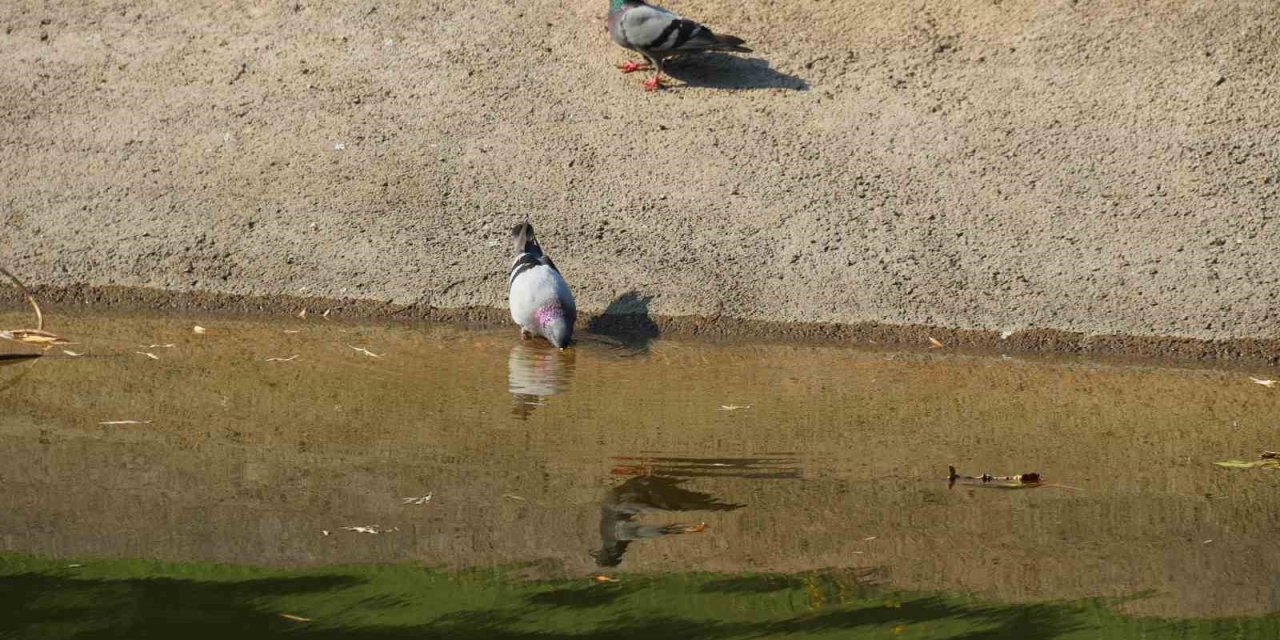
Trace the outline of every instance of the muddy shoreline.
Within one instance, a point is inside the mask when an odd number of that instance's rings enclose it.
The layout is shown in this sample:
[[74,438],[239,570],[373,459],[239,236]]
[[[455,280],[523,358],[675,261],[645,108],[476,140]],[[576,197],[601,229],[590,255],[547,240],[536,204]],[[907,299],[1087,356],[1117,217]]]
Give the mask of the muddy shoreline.
[[[913,350],[937,348],[930,339],[940,342],[943,349],[982,353],[1065,355],[1149,360],[1172,363],[1201,362],[1246,366],[1280,367],[1280,339],[1245,339],[1205,340],[1185,337],[1098,335],[1043,329],[1018,331],[1003,335],[999,332],[913,325],[768,322],[729,317],[681,316],[677,317],[643,314],[587,314],[580,317],[579,330],[627,340],[662,336],[788,342],[838,343]],[[126,312],[197,313],[259,317],[296,316],[304,310],[313,317],[327,313],[334,320],[411,321],[454,324],[474,328],[496,328],[511,324],[506,309],[491,307],[440,308],[365,300],[286,296],[251,296],[191,292],[187,293],[129,287],[45,286],[31,287],[45,309],[46,322],[56,326],[58,309],[81,310],[103,309]],[[15,290],[0,291],[0,304],[18,311],[21,302]]]

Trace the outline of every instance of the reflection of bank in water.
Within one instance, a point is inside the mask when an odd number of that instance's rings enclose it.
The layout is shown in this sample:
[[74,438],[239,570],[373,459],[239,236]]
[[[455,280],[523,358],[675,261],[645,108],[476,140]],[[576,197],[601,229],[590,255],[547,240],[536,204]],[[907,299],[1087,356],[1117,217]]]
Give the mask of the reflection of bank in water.
[[508,359],[508,383],[513,402],[512,415],[524,420],[550,396],[566,391],[575,369],[575,349],[562,350],[556,349],[547,344],[534,341],[523,341],[513,346]]
[[643,514],[656,512],[729,511],[745,508],[745,504],[726,502],[707,493],[686,489],[681,486],[688,477],[705,476],[788,479],[800,478],[797,459],[788,457],[768,458],[732,458],[710,459],[658,457],[617,457],[613,471],[615,475],[640,473],[608,491],[602,501],[600,526],[601,548],[589,551],[599,567],[619,566],[629,545],[634,541],[658,538],[673,534],[700,533],[705,529],[705,523],[646,524],[638,521]]

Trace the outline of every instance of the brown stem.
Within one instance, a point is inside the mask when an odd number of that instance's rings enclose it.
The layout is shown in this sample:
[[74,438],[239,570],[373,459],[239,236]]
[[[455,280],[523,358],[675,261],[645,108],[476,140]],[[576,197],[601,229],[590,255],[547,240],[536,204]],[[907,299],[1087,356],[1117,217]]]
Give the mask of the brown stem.
[[43,329],[43,315],[36,301],[22,282],[14,275],[2,267],[0,267],[0,273],[8,277],[21,291],[35,312],[37,319],[37,324],[36,329],[42,331]]

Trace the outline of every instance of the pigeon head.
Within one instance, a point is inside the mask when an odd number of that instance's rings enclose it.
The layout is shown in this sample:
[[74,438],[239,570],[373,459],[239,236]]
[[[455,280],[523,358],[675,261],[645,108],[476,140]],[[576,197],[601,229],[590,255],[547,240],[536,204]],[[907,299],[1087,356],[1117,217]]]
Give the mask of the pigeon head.
[[620,565],[628,543],[624,541],[613,544],[615,545],[604,544],[601,549],[593,549],[587,552],[596,562],[597,566],[604,567],[615,567]]
[[528,252],[537,255],[541,255],[541,251],[534,234],[534,230],[531,224],[527,222],[523,222],[516,225],[513,229],[511,235],[513,253],[517,255]]
[[572,336],[573,326],[572,322],[567,316],[562,307],[558,305],[549,305],[538,310],[535,315],[541,334],[545,337],[555,346],[562,349],[568,345]]

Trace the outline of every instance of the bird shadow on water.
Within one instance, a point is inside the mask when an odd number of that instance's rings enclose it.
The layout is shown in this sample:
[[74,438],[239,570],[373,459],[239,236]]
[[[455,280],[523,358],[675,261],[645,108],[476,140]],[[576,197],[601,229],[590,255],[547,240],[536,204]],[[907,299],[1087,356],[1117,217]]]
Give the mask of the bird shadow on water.
[[673,59],[665,63],[663,69],[665,74],[682,82],[684,86],[721,89],[783,89],[797,91],[808,91],[809,85],[803,78],[775,70],[766,59],[740,57],[717,52],[711,52],[699,55]]
[[586,327],[586,338],[613,346],[624,348],[631,352],[626,355],[641,355],[647,353],[650,343],[661,335],[660,329],[649,313],[649,305],[654,297],[634,290],[622,294],[612,301],[602,313],[590,319]]

